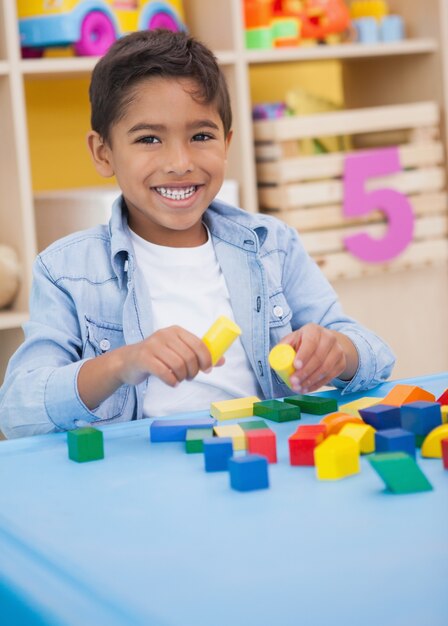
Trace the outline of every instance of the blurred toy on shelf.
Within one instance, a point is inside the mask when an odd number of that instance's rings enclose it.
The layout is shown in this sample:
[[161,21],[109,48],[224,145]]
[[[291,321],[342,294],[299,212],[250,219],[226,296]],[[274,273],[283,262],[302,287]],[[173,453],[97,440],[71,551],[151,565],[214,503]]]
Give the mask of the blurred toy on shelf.
[[350,25],[350,12],[344,0],[244,0],[244,8],[246,31],[246,47],[250,49],[269,49],[269,48],[321,43],[338,43]]
[[0,309],[10,306],[18,290],[20,282],[20,266],[17,254],[11,246],[0,244]]
[[350,12],[352,20],[352,30],[355,40],[361,43],[368,44],[382,42],[394,42],[403,40],[405,35],[403,18],[399,15],[394,14],[390,14],[389,5],[385,0],[354,0],[350,6]]
[[185,29],[183,5],[181,0],[47,0],[17,0],[22,56],[26,58],[41,56],[46,48],[62,47],[73,45],[75,53],[80,56],[99,56],[105,53],[115,40],[131,31],[161,28],[177,31]]

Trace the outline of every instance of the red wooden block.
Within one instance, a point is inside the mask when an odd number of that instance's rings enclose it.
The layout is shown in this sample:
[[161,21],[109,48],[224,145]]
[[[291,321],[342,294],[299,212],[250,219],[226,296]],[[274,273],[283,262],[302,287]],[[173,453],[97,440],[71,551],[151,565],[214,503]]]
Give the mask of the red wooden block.
[[443,463],[444,468],[448,470],[448,438],[441,440],[442,455]]
[[300,425],[294,434],[307,434],[311,433],[318,434],[322,433],[325,439],[328,432],[328,428],[327,424],[323,423],[318,424]]
[[267,429],[255,429],[246,432],[247,450],[249,454],[259,454],[265,456],[269,463],[277,463],[276,440],[276,436],[273,430]]
[[437,402],[443,406],[444,405],[448,405],[448,387],[437,400]]
[[299,427],[298,431],[292,435],[288,439],[290,455],[290,464],[294,466],[314,466],[314,449],[325,439],[325,425],[321,425],[319,430],[312,426],[305,426]]

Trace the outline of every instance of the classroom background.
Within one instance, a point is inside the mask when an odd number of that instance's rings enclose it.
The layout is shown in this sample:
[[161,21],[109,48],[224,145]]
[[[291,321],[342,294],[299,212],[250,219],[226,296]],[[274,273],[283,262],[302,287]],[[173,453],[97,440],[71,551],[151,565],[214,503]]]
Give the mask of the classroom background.
[[[307,248],[336,289],[347,312],[388,340],[398,357],[394,378],[423,375],[448,370],[448,336],[445,313],[448,309],[446,156],[447,142],[446,115],[448,104],[448,4],[443,0],[333,1],[313,0],[188,0],[166,3],[192,33],[213,48],[230,86],[235,122],[227,179],[221,195],[249,211],[268,211],[298,229]],[[27,17],[26,11],[38,11],[43,2],[0,0],[0,383],[9,358],[22,339],[21,325],[26,321],[33,260],[38,251],[63,234],[107,221],[112,199],[118,194],[114,182],[98,178],[87,152],[85,137],[89,127],[88,84],[97,56],[82,55],[76,45],[25,49],[21,21]],[[141,11],[152,2],[97,0],[109,9]],[[52,13],[84,4],[73,0],[54,0],[43,4]]]

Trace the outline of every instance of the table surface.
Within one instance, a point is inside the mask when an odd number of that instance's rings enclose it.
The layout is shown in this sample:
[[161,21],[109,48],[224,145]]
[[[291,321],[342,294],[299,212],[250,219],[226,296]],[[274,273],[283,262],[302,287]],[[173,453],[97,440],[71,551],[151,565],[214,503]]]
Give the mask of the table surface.
[[[313,467],[290,467],[287,440],[299,423],[269,424],[277,433],[279,464],[270,466],[270,489],[241,494],[230,489],[228,473],[205,473],[202,454],[186,454],[182,443],[150,443],[149,434],[150,419],[104,427],[105,460],[81,464],[68,460],[65,433],[0,442],[0,603],[3,608],[1,624],[127,626],[227,626],[231,625],[326,626],[414,626],[447,626],[448,622],[448,475],[440,459],[417,459],[435,491],[397,496],[386,492],[383,483],[363,456],[361,474],[338,481],[318,481]],[[448,373],[405,380],[438,394],[448,387]],[[341,404],[366,395],[383,397],[397,380],[370,391],[344,396]],[[304,414],[300,423],[315,423],[322,418]],[[336,390],[321,395],[338,397]]]

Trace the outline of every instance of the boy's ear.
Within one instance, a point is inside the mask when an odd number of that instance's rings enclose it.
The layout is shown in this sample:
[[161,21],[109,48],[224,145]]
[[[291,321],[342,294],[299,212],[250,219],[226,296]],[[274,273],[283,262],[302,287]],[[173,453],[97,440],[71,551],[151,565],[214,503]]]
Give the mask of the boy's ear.
[[225,138],[226,148],[226,154],[230,146],[233,135],[233,130],[230,130],[227,135],[226,140]]
[[112,177],[114,174],[114,170],[111,158],[111,150],[96,131],[90,131],[87,136],[88,147],[90,152],[96,169],[99,174],[104,177]]

